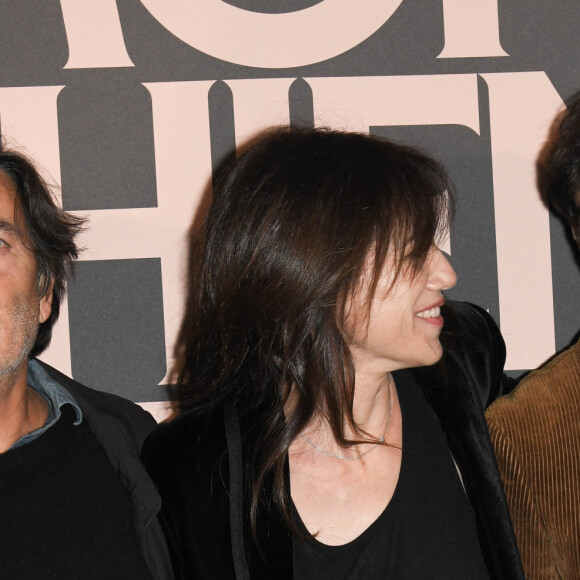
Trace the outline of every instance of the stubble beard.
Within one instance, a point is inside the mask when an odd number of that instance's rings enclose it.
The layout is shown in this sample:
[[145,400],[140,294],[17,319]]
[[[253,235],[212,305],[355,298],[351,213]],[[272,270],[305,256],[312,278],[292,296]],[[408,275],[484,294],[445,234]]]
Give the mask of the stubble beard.
[[27,299],[21,299],[7,316],[0,316],[0,331],[2,331],[2,326],[6,326],[8,320],[12,326],[3,330],[10,333],[9,337],[3,339],[8,341],[9,345],[3,354],[0,344],[0,400],[6,397],[20,374],[22,366],[26,361],[35,343],[39,325],[39,314],[38,303],[34,303],[34,307]]

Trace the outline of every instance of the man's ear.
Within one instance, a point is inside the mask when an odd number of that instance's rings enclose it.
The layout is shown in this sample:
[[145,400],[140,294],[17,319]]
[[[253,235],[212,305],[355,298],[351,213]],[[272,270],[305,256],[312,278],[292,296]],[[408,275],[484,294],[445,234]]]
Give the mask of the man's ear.
[[53,294],[54,280],[52,280],[48,288],[44,294],[40,299],[39,306],[39,323],[45,322],[49,317],[51,313],[52,307]]

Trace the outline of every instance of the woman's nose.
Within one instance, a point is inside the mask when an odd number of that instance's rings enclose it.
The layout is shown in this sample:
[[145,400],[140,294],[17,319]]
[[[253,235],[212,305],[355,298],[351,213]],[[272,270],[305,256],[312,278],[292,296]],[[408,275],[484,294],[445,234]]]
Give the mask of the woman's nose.
[[457,282],[457,276],[453,268],[446,257],[440,249],[434,247],[430,265],[430,275],[428,285],[431,289],[438,290],[446,290],[454,287]]

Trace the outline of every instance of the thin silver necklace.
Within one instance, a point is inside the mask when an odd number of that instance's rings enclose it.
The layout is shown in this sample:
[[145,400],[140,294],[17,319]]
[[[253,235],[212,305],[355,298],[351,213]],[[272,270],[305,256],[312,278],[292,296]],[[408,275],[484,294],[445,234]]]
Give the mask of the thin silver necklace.
[[299,436],[303,439],[310,445],[318,451],[328,456],[341,460],[350,461],[354,461],[362,459],[366,455],[376,449],[380,444],[384,443],[386,435],[390,425],[392,416],[392,394],[391,381],[389,381],[387,407],[387,420],[384,432],[378,439],[377,443],[373,445],[366,451],[360,454],[353,456],[345,456],[332,453],[322,448],[310,440],[306,435],[302,434]]

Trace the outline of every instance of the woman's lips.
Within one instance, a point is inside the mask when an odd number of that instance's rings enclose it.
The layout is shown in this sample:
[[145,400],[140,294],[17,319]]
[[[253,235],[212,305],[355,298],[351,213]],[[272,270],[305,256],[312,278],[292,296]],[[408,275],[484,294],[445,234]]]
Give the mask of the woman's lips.
[[436,326],[443,326],[443,319],[440,313],[442,304],[440,305],[434,306],[421,311],[415,315],[423,320],[423,321]]

